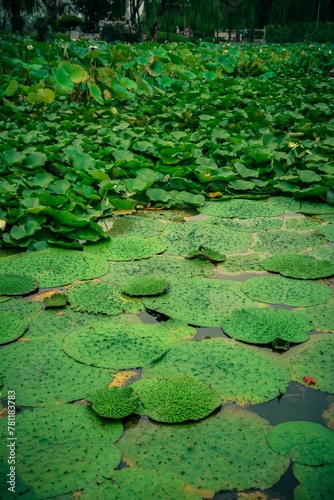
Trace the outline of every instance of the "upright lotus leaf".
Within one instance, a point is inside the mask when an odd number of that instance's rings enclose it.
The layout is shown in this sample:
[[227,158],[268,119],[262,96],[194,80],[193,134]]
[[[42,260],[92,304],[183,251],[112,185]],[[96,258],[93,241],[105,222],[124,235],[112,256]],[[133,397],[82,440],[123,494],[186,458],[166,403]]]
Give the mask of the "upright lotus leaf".
[[188,420],[199,420],[207,416],[220,406],[221,403],[219,395],[206,384],[191,376],[179,374],[162,377],[157,377],[139,380],[131,386],[140,397],[139,413],[148,415],[151,418],[159,422],[174,423],[184,422]]
[[195,377],[199,380],[210,385],[220,396],[223,402],[235,402],[240,405],[255,404],[273,399],[279,396],[280,392],[284,392],[291,380],[290,372],[287,364],[275,353],[263,352],[260,348],[243,345],[226,338],[213,338],[197,342],[191,342],[181,341],[169,348],[165,353],[153,360],[150,365],[143,370],[143,377],[165,376],[179,373]]
[[88,500],[92,498],[96,500],[104,500],[107,498],[121,500],[128,500],[131,498],[138,500],[146,500],[152,498],[156,500],[176,499],[179,500],[201,500],[202,497],[195,493],[188,492],[181,475],[178,476],[168,471],[163,471],[159,472],[154,469],[150,469],[149,474],[147,470],[139,468],[128,467],[113,472],[109,481],[102,484],[97,487],[85,489],[81,496],[82,500]]
[[328,225],[320,227],[317,232],[325,236],[330,242],[334,242],[334,224],[329,224]]
[[331,298],[330,300],[323,304],[318,305],[313,307],[308,307],[304,309],[300,308],[295,310],[299,313],[302,314],[312,321],[315,329],[318,330],[328,332],[334,332],[334,298]]
[[92,255],[88,253],[74,250],[69,250],[57,248],[49,248],[44,250],[27,252],[18,255],[5,257],[0,259],[0,273],[10,273],[12,272],[25,275],[33,275],[37,280],[41,288],[56,287],[71,283],[76,280],[82,280],[96,278],[106,273],[109,268],[109,263],[97,255]]
[[166,237],[168,244],[166,253],[173,255],[188,255],[194,248],[205,247],[212,248],[221,253],[231,253],[244,250],[250,247],[252,242],[251,235],[230,230],[221,225],[217,226],[212,224],[206,224],[201,221],[190,221],[186,223],[167,223],[165,227]]
[[202,213],[218,217],[233,218],[245,218],[268,217],[273,217],[278,216],[284,213],[284,209],[277,205],[269,203],[265,200],[257,200],[259,201],[243,199],[230,199],[223,201],[210,201],[205,203],[203,207],[199,207],[198,210]]
[[154,256],[148,259],[129,262],[114,262],[110,263],[110,270],[101,278],[105,281],[123,286],[131,277],[135,278],[151,276],[158,278],[164,279],[169,282],[175,281],[179,281],[180,277],[183,279],[202,276],[214,276],[215,272],[214,265],[207,261],[195,260],[191,261],[174,257],[160,256]]
[[[107,423],[95,416],[90,407],[86,405],[57,405],[52,407],[24,411],[16,416],[16,424],[17,434],[21,436],[20,445],[16,449],[16,484],[15,493],[18,497],[24,493],[27,498],[48,498],[83,489],[90,483],[102,483],[105,477],[110,477],[113,471],[121,461],[121,451],[113,444],[122,434],[123,429],[120,422],[111,422]],[[1,437],[4,441],[8,437],[7,419],[0,419],[0,426]],[[1,459],[8,461],[8,448],[2,447]],[[7,477],[3,473],[2,482],[6,484]]]
[[247,297],[241,289],[241,284],[230,280],[225,280],[221,279],[217,280],[209,279],[193,278],[186,280],[181,280],[171,284],[167,294],[160,296],[148,298],[143,298],[143,302],[146,308],[152,310],[165,314],[175,319],[179,319],[192,325],[207,327],[211,327],[220,326],[222,319],[232,313],[235,309],[239,309],[243,307],[250,307],[258,305],[257,303]]
[[109,242],[90,245],[85,247],[85,254],[92,254],[98,259],[104,258],[110,260],[121,261],[141,259],[145,259],[157,254],[162,253],[167,249],[167,244],[163,238],[156,237],[154,238],[148,238],[134,237],[128,236],[130,237],[114,238]]
[[295,500],[301,500],[310,499],[319,500],[328,499],[332,497],[334,486],[334,464],[325,465],[317,467],[300,465],[296,463],[293,467],[293,473],[300,484],[295,489],[293,494]]
[[43,298],[43,302],[46,308],[57,308],[66,306],[66,305],[68,301],[68,295],[65,293],[55,293],[50,296]]
[[260,252],[272,254],[291,253],[303,252],[326,244],[327,240],[324,236],[315,234],[309,234],[305,235],[295,231],[269,231],[257,234],[257,239],[253,249]]
[[[122,325],[113,325],[96,323],[92,323],[90,326],[78,328],[64,337],[63,344],[64,351],[71,357],[84,364],[107,368],[115,372],[121,369],[126,369],[139,368],[144,366],[153,358],[159,355],[168,347],[179,339],[171,330],[160,324],[138,324],[126,326]],[[184,335],[188,335],[187,331]]]
[[22,336],[29,326],[29,320],[20,313],[16,313],[12,311],[7,312],[3,312],[1,315],[0,338],[0,344],[5,344],[13,341]]
[[144,277],[140,278],[134,278],[125,283],[123,287],[123,292],[128,295],[133,296],[147,296],[160,295],[166,290],[168,286],[168,282],[162,278],[157,278]]
[[299,210],[301,213],[308,214],[316,215],[317,214],[334,214],[334,206],[325,203],[315,202],[306,201],[301,204],[301,209]]
[[226,255],[223,254],[213,249],[208,248],[201,246],[196,249],[194,249],[187,255],[186,256],[187,259],[193,259],[200,258],[202,259],[211,261],[213,263],[217,263],[224,262],[226,259]]
[[[142,217],[127,215],[125,216],[118,216],[111,219],[104,219],[101,225],[107,228],[106,233],[112,237],[130,237],[128,236],[137,237],[151,237],[159,235],[164,229],[164,225],[159,221]],[[111,228],[108,227],[112,224]]]
[[159,425],[149,422],[140,421],[136,426],[129,428],[118,443],[126,460],[130,461],[136,467],[141,467],[149,472],[152,468],[161,473],[168,472],[182,476],[183,480],[191,487],[201,489],[205,497],[205,490],[215,491],[236,489],[241,490],[254,487],[265,489],[276,483],[287,469],[289,461],[274,453],[269,447],[266,441],[266,436],[271,427],[268,422],[255,414],[239,408],[225,407],[221,412],[194,425],[188,423],[175,426]]
[[229,335],[238,340],[254,344],[261,343],[265,344],[271,342],[277,338],[291,342],[298,343],[307,341],[309,337],[307,333],[313,329],[313,325],[311,321],[291,311],[283,309],[265,308],[254,308],[254,307],[234,311],[229,318],[222,321],[222,329]]
[[290,352],[289,356],[292,379],[304,385],[308,385],[304,377],[311,377],[316,381],[312,388],[317,390],[334,394],[334,337],[330,334],[319,334],[310,337],[310,339],[305,345],[296,347]]
[[325,464],[334,464],[334,432],[319,424],[311,422],[301,421],[288,421],[280,424],[272,428],[269,432],[267,436],[268,443],[272,450],[279,454],[292,459],[295,462],[304,465],[317,466]]
[[13,274],[0,274],[0,295],[23,295],[28,294],[34,291],[38,288],[38,284],[35,279],[31,276],[27,275]]
[[133,312],[138,312],[144,309],[144,307],[139,300],[128,299],[122,296],[118,288],[105,282],[88,282],[84,283],[78,284],[68,290],[67,294],[70,305],[74,310],[96,314],[100,313],[115,316],[120,314],[124,311]]
[[265,270],[278,273],[284,276],[302,279],[316,279],[331,276],[334,274],[334,263],[328,261],[316,259],[308,255],[281,254],[272,256],[261,261],[261,265]]
[[243,292],[252,299],[262,302],[274,304],[284,304],[297,307],[307,307],[327,302],[333,295],[330,288],[320,283],[287,278],[282,276],[274,275],[269,276],[261,276],[251,278],[243,282],[241,287]]
[[217,275],[231,274],[238,273],[248,273],[263,272],[263,269],[260,264],[262,257],[257,253],[251,253],[243,255],[230,255],[224,263],[220,263],[217,267]]
[[92,408],[96,413],[102,417],[110,419],[120,419],[128,416],[135,411],[138,405],[138,397],[134,392],[133,388],[126,386],[124,387],[105,387],[89,394],[84,398],[93,403],[92,404]]
[[283,219],[256,217],[258,218],[246,218],[248,219],[240,218],[222,218],[218,221],[228,228],[233,230],[249,232],[254,232],[266,230],[277,230],[282,228],[283,224]]
[[315,218],[303,216],[297,217],[288,217],[284,219],[284,229],[288,230],[299,231],[307,232],[308,231],[313,231],[319,229],[321,222]]

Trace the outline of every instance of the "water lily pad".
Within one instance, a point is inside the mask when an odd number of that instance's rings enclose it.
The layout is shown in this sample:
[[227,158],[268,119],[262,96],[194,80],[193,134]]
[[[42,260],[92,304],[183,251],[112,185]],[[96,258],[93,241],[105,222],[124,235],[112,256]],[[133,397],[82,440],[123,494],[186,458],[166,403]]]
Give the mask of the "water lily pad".
[[90,393],[84,398],[92,403],[92,409],[102,417],[110,419],[121,419],[133,413],[137,406],[139,400],[131,387],[106,387]]
[[172,283],[167,294],[160,296],[149,298],[143,298],[143,302],[146,308],[160,312],[174,318],[182,320],[192,325],[207,327],[220,326],[222,319],[233,312],[233,310],[245,307],[250,307],[256,305],[254,301],[250,299],[243,293],[240,283],[222,279],[216,280],[195,278],[187,280],[181,280],[176,283]]
[[89,255],[93,254],[97,258],[101,259],[101,257],[109,260],[122,261],[141,259],[145,259],[157,254],[162,253],[166,250],[167,246],[165,239],[157,237],[149,238],[134,237],[128,236],[130,237],[115,238],[108,242],[93,244],[85,247],[85,254]]
[[242,291],[248,296],[254,300],[274,304],[285,304],[291,306],[307,307],[327,302],[332,296],[332,292],[330,288],[320,283],[287,278],[282,276],[271,275],[273,276],[262,276],[250,278],[241,284]]
[[307,499],[322,500],[328,499],[332,497],[334,486],[334,466],[333,464],[316,467],[300,465],[301,464],[294,464],[293,469],[293,473],[300,484],[294,489],[294,500],[303,500]]
[[159,221],[142,217],[128,215],[123,216],[118,216],[111,219],[104,219],[102,223],[101,222],[102,227],[107,229],[106,234],[110,235],[112,238],[119,237],[149,237],[156,236],[164,230],[164,225]]
[[208,248],[200,246],[196,249],[194,249],[184,258],[189,259],[193,259],[200,258],[202,259],[211,261],[213,263],[217,263],[224,262],[226,259],[226,255],[223,254],[213,249]]
[[143,296],[160,295],[165,291],[168,286],[168,282],[161,278],[147,278],[144,277],[140,278],[134,278],[125,283],[123,287],[123,292],[128,295],[133,296]]
[[263,269],[260,264],[262,257],[257,253],[250,253],[252,254],[238,255],[233,255],[229,256],[225,262],[221,263],[217,266],[217,275],[240,273],[246,273],[263,272]]
[[280,215],[284,213],[284,209],[277,204],[269,203],[266,201],[259,201],[243,199],[229,199],[231,200],[213,202],[213,201],[206,202],[203,207],[198,208],[199,212],[218,217],[233,218],[245,218],[268,217],[272,217]]
[[157,421],[171,423],[178,423],[190,420],[198,420],[203,418],[213,412],[221,403],[219,395],[206,384],[191,376],[179,374],[163,377],[156,377],[140,380],[131,385],[140,398],[139,413],[144,414]]
[[317,249],[310,252],[308,252],[308,255],[320,260],[333,261],[334,259],[334,246],[330,246],[326,247],[322,247]]
[[106,273],[110,264],[97,256],[79,251],[54,248],[49,248],[45,250],[28,252],[18,255],[5,257],[0,259],[0,273],[15,273],[34,276],[38,281],[41,288],[56,287],[71,283],[76,280],[84,280],[98,277]]
[[165,376],[180,373],[198,378],[202,382],[209,384],[220,396],[223,402],[235,402],[242,406],[249,403],[254,404],[270,400],[279,396],[280,392],[284,392],[291,379],[290,371],[287,364],[275,353],[264,352],[259,348],[243,345],[229,339],[220,338],[204,339],[200,342],[188,342],[182,341],[172,346],[163,354],[152,362],[150,366],[144,368],[143,377]]
[[268,231],[257,234],[257,239],[253,249],[262,252],[271,254],[290,253],[294,253],[301,252],[321,246],[326,244],[327,240],[324,236],[315,234],[306,235],[295,231]]
[[226,407],[219,413],[194,425],[190,424],[180,424],[176,426],[159,425],[148,422],[139,422],[136,426],[129,428],[118,443],[126,459],[131,461],[134,466],[143,468],[148,471],[152,468],[161,473],[170,472],[181,476],[186,483],[195,489],[216,491],[236,489],[240,490],[253,487],[265,489],[276,483],[288,467],[288,461],[275,453],[270,449],[266,441],[266,435],[271,428],[267,421],[252,413],[239,408]]
[[23,295],[28,294],[34,291],[38,288],[38,284],[34,278],[30,276],[26,275],[14,274],[0,274],[0,295],[10,295],[8,296],[17,295]]
[[258,218],[250,218],[246,219],[236,218],[223,218],[219,221],[228,228],[239,231],[253,232],[265,230],[277,230],[282,228],[283,224],[283,219],[256,217]]
[[324,203],[316,202],[304,201],[306,202],[302,202],[301,207],[299,211],[302,213],[309,214],[334,214],[334,206]]
[[29,320],[21,314],[10,311],[8,312],[3,312],[1,315],[0,338],[0,345],[8,343],[13,341],[22,336],[29,326]]
[[278,273],[284,276],[302,279],[314,279],[332,276],[334,273],[334,263],[328,261],[316,259],[313,256],[306,255],[280,254],[272,256],[261,261],[261,265],[265,270]]
[[[85,405],[57,405],[57,406],[24,411],[16,416],[17,432],[21,435],[20,444],[16,450],[16,496],[26,492],[26,496],[32,498],[48,498],[82,489],[88,484],[94,482],[102,482],[104,477],[109,477],[121,460],[121,451],[113,444],[122,434],[122,425],[118,422],[105,423],[96,417],[90,408]],[[7,426],[7,418],[0,421],[1,436],[4,441],[8,435]],[[8,460],[8,448],[3,448],[0,458]],[[0,479],[6,484],[6,475]]]
[[329,223],[334,223],[334,213],[332,214],[322,214],[318,217],[322,220]]
[[298,200],[294,198],[285,196],[278,196],[276,197],[270,197],[267,201],[267,203],[277,206],[281,207],[284,211],[285,212],[299,212],[300,210],[301,205],[301,201]]
[[325,236],[330,242],[334,242],[334,224],[330,224],[323,226],[319,229],[318,229],[317,233],[319,233]]
[[313,231],[320,228],[321,222],[318,220],[310,217],[300,216],[298,217],[289,217],[284,219],[284,229],[288,230],[301,231],[305,232],[309,231]]
[[322,425],[311,422],[299,421],[291,421],[281,423],[270,430],[267,436],[269,446],[277,453],[290,458],[295,462],[304,465],[318,466],[320,465],[334,463],[334,456],[333,452],[334,446],[334,433]]
[[303,318],[299,315],[291,311],[283,309],[265,308],[247,308],[234,311],[228,319],[222,322],[222,329],[229,335],[238,340],[250,343],[261,343],[265,344],[271,342],[276,338],[291,342],[298,343],[307,341],[309,337],[307,333],[313,329],[312,322],[305,317]]

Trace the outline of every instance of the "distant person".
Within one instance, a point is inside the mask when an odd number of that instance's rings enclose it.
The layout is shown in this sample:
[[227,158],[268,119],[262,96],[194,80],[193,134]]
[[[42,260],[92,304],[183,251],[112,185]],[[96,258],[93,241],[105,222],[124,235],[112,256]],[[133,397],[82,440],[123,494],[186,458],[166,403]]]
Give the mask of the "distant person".
[[156,40],[158,29],[158,25],[156,21],[155,24],[152,26],[151,31],[152,42],[155,42]]
[[179,26],[176,26],[176,34],[180,34],[180,30]]
[[242,41],[247,41],[248,37],[248,29],[245,27],[242,31],[241,33],[242,37]]

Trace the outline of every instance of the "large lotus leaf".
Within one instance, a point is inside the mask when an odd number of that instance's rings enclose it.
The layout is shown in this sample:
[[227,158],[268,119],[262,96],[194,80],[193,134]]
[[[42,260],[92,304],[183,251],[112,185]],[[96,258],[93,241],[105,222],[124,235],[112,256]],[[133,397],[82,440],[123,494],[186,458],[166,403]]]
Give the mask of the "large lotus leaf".
[[161,278],[142,277],[140,278],[134,278],[126,282],[123,288],[123,292],[128,295],[133,296],[143,296],[160,295],[165,291],[168,286],[168,282]]
[[131,387],[126,386],[124,387],[106,387],[90,393],[86,395],[85,399],[92,402],[92,408],[96,413],[105,418],[112,419],[120,419],[130,415],[130,414],[134,412],[138,404],[138,398]]
[[324,236],[315,234],[309,234],[305,235],[295,231],[269,231],[257,234],[257,239],[253,248],[257,251],[271,254],[292,253],[303,252],[326,244],[327,240]]
[[0,336],[0,345],[8,343],[13,341],[22,336],[29,326],[29,321],[26,317],[19,313],[15,313],[14,311],[10,311],[1,313]]
[[259,348],[243,345],[229,339],[219,338],[214,338],[196,342],[190,342],[182,341],[170,347],[163,355],[152,361],[151,365],[143,369],[143,377],[164,376],[179,373],[195,377],[211,386],[220,396],[223,402],[235,402],[241,405],[251,403],[255,404],[271,400],[279,396],[280,392],[284,392],[291,379],[289,368],[278,354],[274,353],[264,352]]
[[311,422],[301,421],[290,421],[279,424],[270,430],[267,436],[268,443],[272,450],[284,456],[290,458],[295,462],[304,465],[316,466],[326,464],[334,463],[334,432],[319,424]]
[[289,354],[292,377],[294,380],[306,386],[307,384],[304,379],[306,377],[311,377],[315,380],[315,384],[311,386],[315,389],[333,394],[334,390],[334,336],[330,334],[319,334],[310,337],[309,341],[305,344],[294,348]]
[[[94,322],[91,326],[78,328],[64,337],[63,344],[63,349],[68,355],[84,364],[107,368],[115,372],[121,369],[139,368],[144,366],[154,357],[161,354],[166,348],[179,339],[171,330],[161,324],[142,324],[126,326],[122,325],[94,324]],[[188,337],[189,332],[185,329],[185,336]]]
[[219,413],[196,424],[180,424],[176,426],[159,425],[140,421],[138,425],[128,429],[118,443],[126,459],[137,467],[142,467],[149,472],[152,468],[162,473],[169,471],[182,477],[184,481],[192,487],[201,489],[205,497],[205,490],[217,491],[224,489],[266,488],[276,483],[286,470],[288,466],[288,461],[275,453],[270,449],[266,441],[266,435],[271,428],[268,422],[255,414],[239,408],[226,407]]
[[114,286],[104,282],[87,282],[79,284],[68,290],[67,292],[69,301],[72,308],[77,311],[87,312],[95,314],[99,313],[114,316],[121,314],[123,311],[132,312],[138,312],[145,309],[140,300],[131,299],[121,295],[119,289]]
[[284,304],[297,307],[307,307],[327,302],[333,295],[330,288],[323,284],[315,282],[292,279],[277,275],[261,276],[251,278],[243,282],[241,288],[244,293],[254,300],[267,303],[276,304]]
[[297,311],[305,316],[311,320],[316,330],[321,330],[327,332],[334,332],[334,298],[331,298],[330,300],[323,304],[318,305],[313,307],[308,307],[304,309],[297,309]]
[[114,262],[110,263],[110,268],[107,274],[103,275],[103,280],[114,284],[123,285],[132,277],[145,277],[150,276],[156,278],[162,278],[169,282],[175,281],[179,281],[180,277],[184,279],[195,277],[204,276],[210,277],[215,275],[215,269],[213,264],[207,261],[203,261],[198,259],[190,261],[185,259],[163,256],[154,256],[148,259],[131,262]]
[[205,247],[214,249],[221,253],[231,253],[247,249],[251,246],[252,240],[251,235],[227,229],[222,225],[218,226],[197,221],[190,221],[186,223],[175,223],[171,222],[166,224],[166,237],[168,244],[166,253],[173,255],[188,255],[194,248]]
[[301,209],[298,211],[305,214],[334,214],[334,206],[325,203],[304,201],[301,205]]
[[250,343],[268,343],[277,338],[294,343],[298,343],[307,341],[309,337],[307,333],[314,328],[311,321],[291,311],[283,309],[265,308],[248,308],[234,311],[229,318],[222,321],[222,329],[229,335],[238,340]]
[[209,279],[193,278],[188,280],[181,280],[176,283],[172,283],[167,293],[160,296],[148,298],[143,298],[143,303],[147,309],[154,310],[196,326],[211,327],[220,326],[222,319],[232,313],[236,309],[258,305],[246,296],[241,289],[241,284],[230,280],[225,280],[221,279],[217,280]]
[[302,217],[298,216],[300,217],[288,217],[284,219],[284,229],[289,230],[306,232],[307,231],[313,231],[317,229],[319,229],[321,223],[319,220],[309,217],[302,216]]
[[332,276],[334,273],[334,263],[328,261],[316,259],[314,257],[307,255],[280,254],[272,256],[261,261],[261,265],[265,270],[278,273],[284,276],[302,279],[314,279]]
[[325,236],[330,242],[334,242],[334,224],[329,224],[325,226],[323,226],[319,229],[318,229],[317,233],[319,233]]
[[[39,408],[32,411],[27,410],[17,415],[15,428],[20,439],[19,444],[16,449],[16,487],[14,497],[19,498],[23,492],[27,492],[24,497],[37,499],[53,497],[82,489],[90,483],[95,482],[103,482],[104,478],[110,476],[121,460],[121,451],[113,444],[122,434],[122,426],[120,422],[104,422],[94,415],[90,407],[83,405],[58,405],[45,409]],[[0,420],[1,437],[4,442],[8,435],[7,426],[7,419]],[[2,447],[1,458],[7,461],[8,455],[8,448]],[[1,478],[2,484],[6,484],[6,476]]]
[[158,235],[164,230],[164,225],[159,221],[142,217],[128,215],[120,217],[120,216],[110,219],[104,219],[101,223],[102,227],[107,229],[106,233],[110,235],[112,238],[117,237],[125,237],[132,236],[141,237],[152,237]]
[[0,295],[23,295],[28,294],[32,292],[38,288],[38,284],[32,276],[24,275],[14,274],[0,274]]
[[217,267],[217,274],[219,275],[239,273],[247,273],[251,272],[253,273],[263,271],[263,269],[260,264],[262,257],[257,253],[249,253],[251,254],[239,255],[230,255],[224,263],[220,263]]
[[159,472],[153,469],[149,471],[139,468],[129,468],[113,471],[109,481],[91,489],[85,489],[81,497],[82,500],[90,500],[93,498],[96,500],[104,500],[108,499],[127,500],[131,499],[142,500],[149,500],[153,498],[156,500],[201,500],[202,497],[194,493],[186,491],[186,484],[182,481],[182,476],[178,476],[168,471],[163,471]]
[[228,228],[231,229],[240,231],[253,232],[265,230],[277,230],[282,228],[283,224],[283,219],[267,218],[259,217],[257,218],[250,218],[246,219],[242,218],[230,218],[232,219],[224,218],[220,219],[220,222]]
[[110,241],[105,243],[93,244],[85,247],[85,254],[92,254],[100,259],[103,258],[110,260],[121,261],[141,259],[145,259],[165,251],[167,247],[167,242],[162,238],[157,237],[153,238],[131,237],[114,238]]
[[294,464],[293,469],[293,473],[300,484],[294,489],[294,500],[301,500],[309,499],[316,500],[326,500],[332,498],[334,487],[334,466],[333,464],[316,467],[310,466],[306,466],[298,464]]
[[198,208],[199,212],[218,217],[233,218],[250,218],[276,216],[280,215],[284,213],[284,208],[282,208],[277,204],[269,203],[265,200],[263,201],[259,201],[243,199],[231,199],[223,201],[209,201],[205,203],[203,207]]
[[198,420],[203,418],[213,412],[221,403],[219,395],[206,384],[200,381],[196,378],[188,375],[177,374],[164,377],[156,377],[140,380],[131,385],[132,387],[139,396],[140,400],[139,413],[144,414],[157,421],[171,423],[178,423],[190,420]]
[[81,251],[53,248],[49,248],[45,250],[28,252],[14,256],[5,257],[0,260],[0,273],[10,273],[12,272],[25,275],[33,275],[37,280],[41,288],[56,287],[71,283],[76,280],[84,280],[98,277],[106,273],[109,268],[109,263],[102,259],[97,255],[91,255]]

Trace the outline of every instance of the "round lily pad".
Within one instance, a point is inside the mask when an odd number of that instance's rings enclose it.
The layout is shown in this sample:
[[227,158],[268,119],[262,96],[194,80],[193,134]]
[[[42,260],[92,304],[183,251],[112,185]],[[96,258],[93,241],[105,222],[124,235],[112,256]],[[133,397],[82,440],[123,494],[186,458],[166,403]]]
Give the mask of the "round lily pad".
[[309,214],[334,214],[334,206],[324,203],[318,202],[314,202],[304,201],[306,202],[302,202],[301,207],[299,211],[302,213]]
[[321,260],[332,261],[334,260],[334,246],[329,246],[325,247],[318,248],[315,250],[310,251],[312,252],[308,252],[308,255],[312,256],[317,259]]
[[319,216],[320,219],[326,222],[330,223],[334,223],[334,213],[332,214],[323,214]]
[[76,280],[84,280],[98,277],[106,273],[109,268],[109,264],[99,257],[80,251],[55,248],[50,248],[40,251],[33,251],[13,256],[5,257],[0,259],[0,273],[10,273],[12,272],[25,275],[33,275],[39,283],[40,288],[56,287],[71,283]]
[[134,278],[125,283],[123,287],[123,292],[128,295],[133,296],[146,296],[157,295],[161,294],[165,291],[168,286],[168,282],[162,278],[147,278],[143,277],[141,278]]
[[325,236],[330,242],[334,242],[334,224],[327,224],[329,225],[322,226],[317,232]]
[[213,412],[221,403],[219,395],[206,384],[191,376],[179,374],[163,377],[157,377],[140,380],[131,385],[140,398],[139,413],[148,415],[151,418],[159,422],[178,423],[190,420],[198,420],[203,418]]
[[300,231],[305,232],[309,231],[313,231],[320,228],[321,223],[319,220],[309,217],[304,216],[301,216],[297,217],[288,217],[284,219],[284,229],[289,230]]
[[267,203],[272,204],[276,206],[278,206],[282,208],[284,212],[300,212],[301,203],[302,202],[294,198],[285,196],[276,196],[274,197],[270,197],[267,201]]
[[332,296],[332,292],[330,288],[320,283],[287,278],[282,276],[274,275],[270,276],[262,276],[250,278],[241,284],[242,291],[248,296],[254,300],[274,304],[285,304],[291,306],[309,307],[317,304],[321,304],[329,300]]
[[334,466],[333,464],[316,467],[310,466],[306,466],[298,464],[294,464],[293,469],[293,473],[300,484],[295,489],[293,494],[295,500],[303,500],[307,499],[320,500],[325,500],[332,497],[334,488]]
[[255,404],[271,400],[279,396],[280,392],[284,392],[291,379],[289,368],[279,355],[275,353],[264,352],[259,348],[240,344],[232,340],[224,338],[214,338],[196,342],[181,341],[172,346],[163,354],[152,361],[150,366],[145,367],[143,371],[143,377],[165,376],[179,373],[195,377],[199,380],[210,385],[219,395],[223,402],[235,402],[240,405],[251,403]]
[[226,274],[258,272],[263,272],[263,269],[260,264],[262,257],[257,253],[250,253],[252,254],[238,255],[230,255],[224,263],[220,263],[217,267],[217,275]]
[[[113,444],[122,434],[123,429],[120,422],[102,422],[87,405],[57,405],[53,407],[36,409],[32,411],[26,410],[16,416],[17,431],[20,436],[20,444],[16,449],[16,480],[15,496],[19,497],[24,492],[28,498],[48,498],[83,489],[88,484],[94,482],[103,482],[104,477],[109,477],[121,461],[121,451]],[[0,423],[1,437],[4,442],[8,435],[7,424],[7,419],[2,419]],[[8,448],[2,447],[1,459],[8,461]],[[6,484],[7,475],[0,479]]]
[[17,295],[23,295],[28,294],[34,291],[38,288],[38,284],[35,279],[30,276],[26,275],[14,274],[0,274],[0,295],[10,295],[8,296]]
[[88,394],[85,399],[93,403],[92,408],[96,413],[105,418],[112,419],[121,419],[133,413],[138,404],[138,398],[131,387],[107,387]]
[[142,467],[149,472],[152,468],[161,473],[168,472],[179,475],[191,487],[201,489],[205,497],[205,490],[215,491],[236,489],[241,490],[254,487],[264,489],[276,483],[287,469],[289,461],[273,452],[266,442],[266,435],[271,428],[267,421],[256,415],[240,408],[226,407],[221,412],[194,425],[188,424],[180,424],[176,426],[171,426],[140,421],[136,426],[129,428],[118,443],[126,459],[130,461],[135,467]]
[[266,200],[262,201],[242,199],[232,199],[224,201],[210,201],[205,203],[203,207],[198,208],[199,212],[218,217],[237,218],[246,218],[267,217],[271,216],[272,217],[280,215],[284,213],[284,209],[277,204],[268,203]]
[[318,466],[318,465],[334,463],[334,456],[333,452],[334,446],[334,432],[321,425],[312,422],[298,421],[292,421],[279,424],[270,430],[267,436],[269,446],[277,453],[290,458],[295,462],[304,465]]
[[312,321],[315,329],[326,332],[334,332],[334,298],[331,298],[330,300],[323,304],[318,305],[313,307],[308,307],[304,309],[296,309],[296,313],[297,312],[303,315]]
[[[164,225],[157,220],[141,217],[129,215],[119,216],[110,219],[104,219],[101,225],[103,228],[107,228],[106,234],[110,235],[112,238],[119,237],[147,237],[156,236],[164,230]],[[113,226],[109,229],[109,225]]]
[[302,279],[314,279],[332,276],[334,273],[334,263],[328,261],[316,259],[313,256],[306,255],[280,254],[272,256],[261,261],[261,265],[265,270],[278,273],[284,276]]
[[306,377],[311,377],[315,380],[315,384],[311,386],[315,389],[333,394],[334,392],[334,336],[330,334],[318,334],[311,337],[307,344],[300,346],[294,348],[293,353],[291,353],[290,362],[292,379],[306,386],[307,384],[304,379]]
[[252,232],[260,231],[265,230],[277,230],[282,228],[283,224],[283,219],[256,217],[258,218],[239,219],[241,218],[223,218],[219,221],[228,228],[239,231]]
[[172,283],[167,294],[160,296],[149,298],[143,298],[143,302],[146,308],[160,312],[174,318],[182,320],[192,325],[207,327],[220,326],[222,319],[233,312],[233,310],[245,307],[250,307],[257,304],[250,299],[243,293],[240,283],[221,279],[218,280],[194,278],[187,280],[181,280],[176,283]]
[[298,343],[307,341],[309,337],[307,333],[313,329],[312,322],[305,317],[303,318],[299,315],[291,311],[283,309],[265,308],[248,308],[234,311],[228,319],[222,321],[222,329],[229,335],[238,340],[250,343],[261,343],[265,344],[271,342],[277,338],[291,342]]
[[122,261],[141,259],[145,259],[165,251],[167,247],[167,243],[164,238],[157,237],[151,238],[134,237],[130,237],[114,238],[108,242],[89,245],[85,247],[85,254],[89,255],[93,254],[97,258],[101,259],[101,257],[109,260]]
[[301,252],[318,247],[326,244],[327,240],[324,236],[316,234],[304,234],[294,231],[266,231],[268,232],[259,233],[255,244],[253,248],[257,251],[271,254],[290,253],[294,253]]
[[1,315],[0,340],[0,344],[5,344],[13,341],[22,336],[29,326],[29,320],[21,314],[10,311],[8,312],[3,312]]

